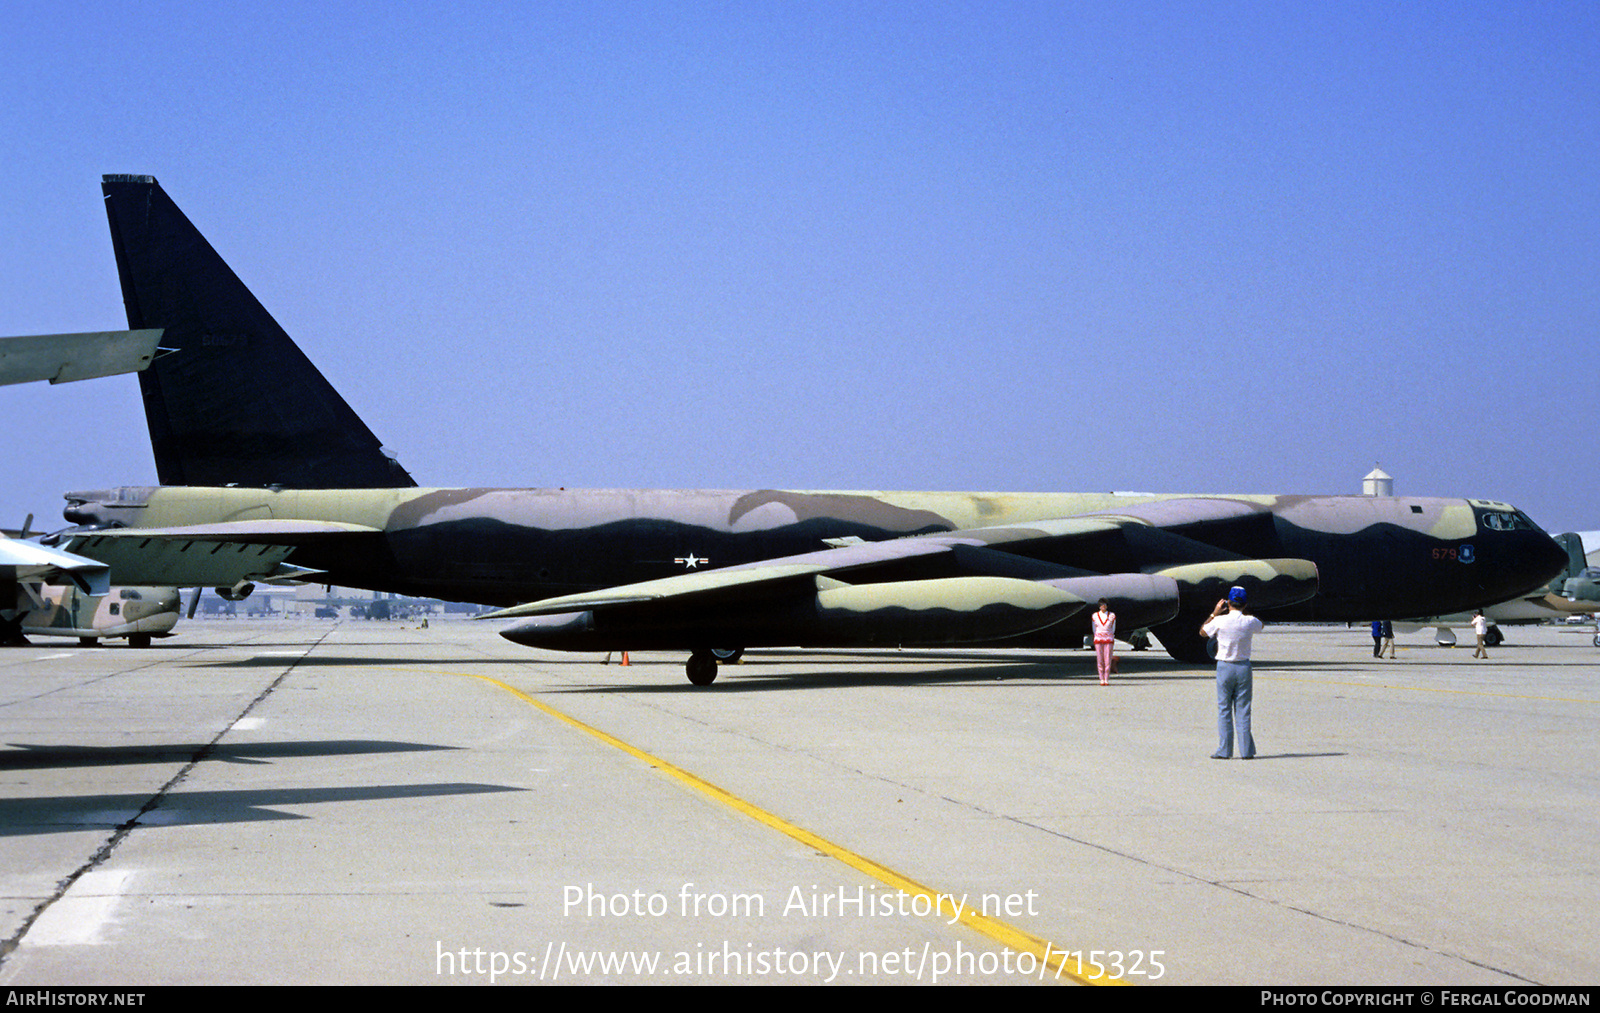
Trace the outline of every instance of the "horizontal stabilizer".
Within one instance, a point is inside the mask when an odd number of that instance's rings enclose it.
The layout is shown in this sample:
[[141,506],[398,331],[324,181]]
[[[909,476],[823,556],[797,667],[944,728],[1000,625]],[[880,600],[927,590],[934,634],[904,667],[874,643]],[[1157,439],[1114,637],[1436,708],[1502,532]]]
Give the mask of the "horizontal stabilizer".
[[[377,528],[346,522],[306,520],[251,519],[181,526],[138,528],[109,528],[101,530],[75,532],[71,536],[73,546],[88,544],[92,540],[142,541],[147,540],[246,543],[262,545],[311,545],[324,540],[379,533]],[[164,583],[160,582],[137,581],[135,583]]]
[[97,332],[0,338],[0,385],[46,380],[53,384],[139,371],[144,369],[154,360],[162,330],[156,328],[131,331]]
[[109,565],[117,583],[184,587],[199,586],[222,586],[261,579],[274,573],[279,565],[295,548],[291,545],[256,544],[177,538],[159,538],[135,539],[92,534],[75,536],[69,544],[72,550]]
[[322,572],[282,562],[297,548],[364,539],[377,534],[377,529],[353,523],[323,521],[255,519],[162,528],[111,528],[71,533],[66,546],[70,551],[110,565],[118,583],[188,587],[233,585],[241,581],[300,582]]

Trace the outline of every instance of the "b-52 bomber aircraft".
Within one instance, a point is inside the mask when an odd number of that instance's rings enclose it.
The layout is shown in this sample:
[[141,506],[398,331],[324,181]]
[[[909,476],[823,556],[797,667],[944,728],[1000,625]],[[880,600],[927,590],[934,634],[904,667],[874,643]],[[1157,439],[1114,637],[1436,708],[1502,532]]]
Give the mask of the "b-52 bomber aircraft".
[[757,646],[833,647],[977,644],[1078,647],[1087,628],[1085,603],[1108,597],[1124,631],[1150,627],[1174,658],[1204,660],[1201,620],[1231,584],[1246,586],[1254,608],[1267,620],[1353,620],[1444,613],[1504,600],[1542,585],[1563,567],[1565,556],[1533,522],[1509,504],[1479,500],[1336,496],[419,488],[149,176],[106,176],[103,188],[130,328],[163,328],[170,349],[139,376],[161,485],[67,493],[72,551],[110,561],[119,583],[187,583],[170,572],[139,573],[140,548],[167,546],[169,557],[252,558],[344,586],[505,606],[496,616],[520,619],[501,634],[519,644],[570,651],[687,650],[690,682],[707,685],[717,676],[717,659]]

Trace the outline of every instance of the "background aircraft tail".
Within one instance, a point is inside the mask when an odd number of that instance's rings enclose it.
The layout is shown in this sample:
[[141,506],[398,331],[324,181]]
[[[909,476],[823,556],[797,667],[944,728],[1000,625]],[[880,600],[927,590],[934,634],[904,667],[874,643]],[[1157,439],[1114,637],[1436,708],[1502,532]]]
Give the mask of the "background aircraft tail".
[[277,486],[289,488],[380,488],[416,486],[410,475],[382,447],[379,441],[150,176],[105,175],[103,189],[127,315],[132,329],[164,328],[160,354],[139,377],[159,478],[162,485]]
[[1568,559],[1567,567],[1563,574],[1555,578],[1554,583],[1558,585],[1566,579],[1577,576],[1589,565],[1585,555],[1582,537],[1579,533],[1567,532],[1551,536],[1556,543],[1567,553]]

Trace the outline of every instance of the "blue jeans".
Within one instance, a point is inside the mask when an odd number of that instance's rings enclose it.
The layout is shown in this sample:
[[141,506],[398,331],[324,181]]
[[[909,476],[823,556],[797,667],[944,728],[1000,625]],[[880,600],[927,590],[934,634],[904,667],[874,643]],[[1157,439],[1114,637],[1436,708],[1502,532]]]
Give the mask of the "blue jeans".
[[1215,756],[1227,758],[1233,756],[1233,744],[1236,736],[1241,758],[1253,758],[1256,752],[1251,730],[1252,675],[1250,661],[1236,662],[1217,661],[1217,691],[1219,744]]

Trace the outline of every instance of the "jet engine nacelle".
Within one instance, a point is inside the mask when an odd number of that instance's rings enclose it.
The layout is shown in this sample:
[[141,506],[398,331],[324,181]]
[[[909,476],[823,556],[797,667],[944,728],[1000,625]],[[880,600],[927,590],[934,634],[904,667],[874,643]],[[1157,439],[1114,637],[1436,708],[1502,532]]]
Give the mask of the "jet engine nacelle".
[[815,601],[815,636],[828,640],[839,638],[841,646],[941,645],[992,641],[1028,633],[1053,625],[1085,606],[1083,599],[1065,590],[1037,582],[997,577],[959,577],[930,580],[858,585],[843,585],[818,592]]
[[[1118,630],[1125,637],[1137,629],[1151,627],[1170,620],[1178,613],[1180,606],[1180,584],[1170,576],[1128,573],[1101,576],[1064,578],[1048,581],[1049,585],[1063,589],[1092,604],[1104,597],[1118,618]],[[1086,616],[1072,634],[1080,640],[1086,628]]]
[[699,648],[732,644],[747,646],[845,647],[950,645],[1000,640],[1049,627],[1084,607],[1084,600],[1061,589],[1033,581],[994,577],[958,577],[942,579],[854,585],[823,579],[816,592],[807,597],[718,609],[711,615],[651,603],[539,616],[503,630],[501,635],[522,645],[561,650],[584,651]]
[[1315,564],[1306,559],[1275,558],[1199,563],[1168,568],[1158,572],[1177,581],[1186,608],[1191,603],[1207,612],[1235,586],[1242,586],[1247,592],[1250,611],[1285,607],[1303,602],[1313,597],[1318,590],[1318,573]]
[[255,586],[253,582],[242,580],[231,586],[214,588],[215,593],[225,600],[235,602],[245,600],[253,591]]

